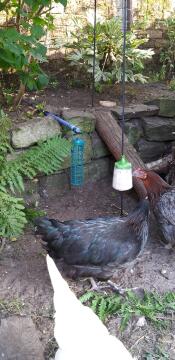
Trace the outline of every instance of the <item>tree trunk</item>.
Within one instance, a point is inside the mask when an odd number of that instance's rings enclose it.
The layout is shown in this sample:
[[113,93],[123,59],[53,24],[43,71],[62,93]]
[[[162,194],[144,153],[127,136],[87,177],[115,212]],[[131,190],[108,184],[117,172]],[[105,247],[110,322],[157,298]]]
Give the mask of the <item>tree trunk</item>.
[[[110,111],[99,111],[99,110],[95,112],[96,120],[96,129],[98,133],[105,143],[110,151],[113,155],[116,160],[119,160],[121,157],[121,146],[122,130],[117,121],[112,115]],[[139,168],[144,168],[146,167],[133,146],[129,143],[127,138],[128,137],[124,136],[124,153],[128,161],[132,163],[133,169]],[[139,179],[133,178],[133,184],[134,188],[140,198],[146,197],[146,191],[144,186]]]
[[21,81],[20,86],[18,92],[14,99],[14,107],[17,107],[20,103],[25,92],[25,86]]

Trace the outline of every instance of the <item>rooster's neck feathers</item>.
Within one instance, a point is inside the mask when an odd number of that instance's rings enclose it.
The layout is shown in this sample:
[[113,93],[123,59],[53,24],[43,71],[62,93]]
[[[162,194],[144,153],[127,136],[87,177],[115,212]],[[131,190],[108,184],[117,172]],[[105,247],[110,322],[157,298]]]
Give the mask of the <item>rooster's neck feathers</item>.
[[151,171],[149,171],[148,173],[147,171],[147,176],[145,180],[143,181],[147,191],[149,199],[153,205],[159,198],[159,196],[168,190],[172,189],[172,186],[168,184],[157,174]]

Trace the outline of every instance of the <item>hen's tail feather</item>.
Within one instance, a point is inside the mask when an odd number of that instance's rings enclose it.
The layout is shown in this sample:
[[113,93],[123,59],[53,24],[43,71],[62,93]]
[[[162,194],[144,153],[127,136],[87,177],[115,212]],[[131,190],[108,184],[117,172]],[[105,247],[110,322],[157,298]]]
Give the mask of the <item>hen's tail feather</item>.
[[129,223],[139,223],[143,221],[143,220],[148,218],[149,212],[149,203],[148,199],[144,199],[139,202],[134,210],[128,216],[126,221]]

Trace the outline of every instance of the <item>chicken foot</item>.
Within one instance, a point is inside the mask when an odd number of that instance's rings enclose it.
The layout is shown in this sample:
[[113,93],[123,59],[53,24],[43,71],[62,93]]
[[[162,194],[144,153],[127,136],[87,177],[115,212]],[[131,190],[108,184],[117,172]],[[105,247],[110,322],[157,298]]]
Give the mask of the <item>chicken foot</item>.
[[91,291],[102,292],[103,291],[103,287],[97,284],[93,277],[89,277],[91,278],[88,278],[91,284],[90,292]]
[[115,283],[110,280],[109,280],[103,285],[97,284],[93,277],[89,277],[88,280],[90,281],[92,288],[91,286],[90,291],[93,291],[101,293],[108,293],[104,290],[110,289],[116,293],[122,296],[123,296],[129,291],[133,292],[133,293],[139,297],[143,298],[144,294],[145,294],[144,289],[139,287],[127,288],[123,288],[119,286]]
[[144,289],[140,287],[128,288],[122,288],[120,287],[115,283],[110,280],[107,281],[107,282],[110,287],[114,292],[118,293],[118,294],[123,296],[124,295],[129,291],[134,293],[136,295],[141,298],[143,298],[145,294],[145,290]]

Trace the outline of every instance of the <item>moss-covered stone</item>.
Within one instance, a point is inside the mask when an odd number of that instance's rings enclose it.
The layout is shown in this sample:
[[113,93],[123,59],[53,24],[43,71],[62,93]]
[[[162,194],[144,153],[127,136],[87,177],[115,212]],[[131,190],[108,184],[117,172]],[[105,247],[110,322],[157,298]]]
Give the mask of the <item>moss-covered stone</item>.
[[140,125],[140,120],[139,118],[137,122],[136,118],[133,122],[126,122],[125,125],[125,133],[127,137],[130,144],[135,145],[139,140],[142,137],[143,131]]
[[54,136],[58,134],[60,134],[61,130],[60,129],[60,125],[50,117],[46,117],[48,118],[37,118],[27,123],[20,124],[18,127],[12,130],[12,139],[11,139],[13,147],[18,149],[21,148],[26,148],[40,141],[43,141]]
[[175,99],[171,99],[164,98],[160,99],[160,106],[159,115],[165,117],[169,117],[171,118],[175,117]]
[[85,178],[85,182],[94,181],[96,181],[106,177],[110,175],[110,171],[111,167],[110,168],[111,162],[111,161],[109,157],[104,158],[98,159],[92,161],[88,164],[86,164],[84,168]]
[[110,153],[107,147],[103,141],[101,139],[97,133],[98,132],[94,132],[92,135],[92,141],[93,155],[93,159],[97,159],[103,157],[104,157],[110,154]]
[[64,119],[75,125],[80,128],[81,132],[84,133],[92,133],[95,129],[95,117],[92,113],[84,111],[72,110],[65,110],[67,111],[63,111],[62,115],[63,119]]
[[41,197],[46,197],[53,198],[58,195],[58,193],[64,192],[70,188],[69,179],[69,177],[66,172],[62,171],[60,171],[57,173],[52,175],[46,176],[41,176],[39,179],[39,193]]
[[[81,137],[81,139],[85,140],[84,157],[84,163],[88,163],[92,158],[93,157],[92,144],[92,140],[90,135],[86,134],[83,134],[79,135],[75,135],[73,136],[74,138]],[[71,152],[68,157],[66,157],[61,165],[60,170],[62,170],[70,167],[71,163]]]
[[175,117],[175,99],[171,98],[157,98],[152,100],[146,103],[149,105],[155,105],[159,107],[159,111],[158,115],[162,116],[163,117]]

